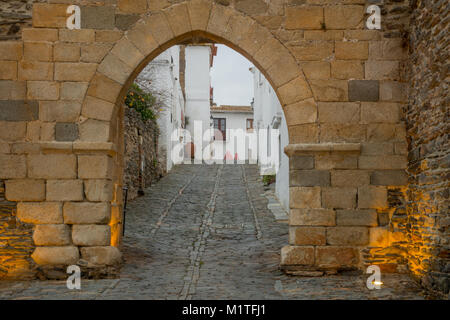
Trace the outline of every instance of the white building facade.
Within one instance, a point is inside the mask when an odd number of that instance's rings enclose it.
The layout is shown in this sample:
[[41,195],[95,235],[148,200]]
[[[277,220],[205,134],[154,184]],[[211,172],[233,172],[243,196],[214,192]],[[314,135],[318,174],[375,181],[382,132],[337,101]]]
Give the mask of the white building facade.
[[[202,150],[212,142],[212,134],[205,140],[206,132],[210,132],[212,122],[210,108],[212,101],[212,95],[210,71],[217,51],[217,46],[210,44],[203,45],[173,46],[161,54],[149,63],[137,77],[136,82],[139,86],[156,97],[159,108],[157,121],[160,131],[158,150],[159,161],[166,164],[167,173],[171,169],[175,162],[184,157],[191,158],[191,143],[195,145],[196,158],[201,159],[203,155]],[[174,147],[181,144],[187,146],[180,150]],[[171,156],[175,149],[179,153],[176,157]]]
[[[211,143],[212,136],[206,137],[207,133],[211,127],[211,119],[210,108],[212,101],[211,79],[210,72],[216,53],[217,47],[209,43],[204,45],[186,46],[185,52],[186,66],[185,80],[186,86],[185,90],[186,94],[186,128],[191,137],[191,141],[194,145],[195,159],[201,159],[204,157],[203,152],[207,145]],[[187,156],[194,156],[190,154],[192,149],[188,145],[187,150]],[[188,138],[185,143],[189,143]]]
[[136,82],[141,88],[155,96],[159,108],[157,121],[160,131],[158,147],[158,155],[160,163],[165,163],[166,171],[170,171],[174,163],[172,162],[171,151],[176,140],[172,135],[174,131],[178,134],[177,140],[182,141],[184,137],[181,129],[184,127],[185,104],[185,100],[182,86],[180,82],[180,62],[184,61],[182,56],[180,60],[180,46],[173,46],[162,53],[148,64],[138,76]]
[[[289,212],[289,158],[284,154],[284,149],[289,143],[289,138],[287,125],[281,105],[273,89],[270,84],[261,72],[257,68],[253,67],[249,69],[254,74],[254,100],[253,104],[254,116],[254,126],[255,130],[266,129],[268,138],[267,140],[270,141],[270,137],[273,129],[279,129],[278,146],[277,150],[273,150],[268,142],[269,155],[273,152],[278,153],[279,165],[277,172],[273,167],[262,166],[260,161],[261,175],[271,175],[276,174],[276,185],[275,189],[276,195],[287,212]],[[257,144],[260,145],[260,140]]]
[[[223,159],[230,160],[235,160],[240,163],[249,160],[249,148],[250,141],[246,138],[247,134],[253,133],[253,110],[251,106],[211,106],[211,114],[213,126],[215,131],[214,138],[213,147],[215,159],[219,160]],[[245,142],[244,148],[239,148],[238,146],[241,139],[241,142],[244,136]]]

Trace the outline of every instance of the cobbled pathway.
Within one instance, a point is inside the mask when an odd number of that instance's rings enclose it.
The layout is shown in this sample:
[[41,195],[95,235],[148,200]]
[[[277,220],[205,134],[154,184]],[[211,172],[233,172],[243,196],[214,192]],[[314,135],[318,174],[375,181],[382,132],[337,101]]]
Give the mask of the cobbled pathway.
[[368,275],[345,275],[321,277],[294,277],[283,274],[278,268],[280,248],[287,244],[288,224],[276,222],[268,208],[257,166],[251,165],[182,165],[174,168],[170,174],[146,190],[145,195],[129,203],[126,220],[126,233],[123,241],[124,265],[119,279],[82,280],[82,290],[68,290],[64,281],[0,282],[0,299],[228,299],[423,299],[420,288],[405,275],[383,275],[384,286],[379,290],[367,290],[365,283]]

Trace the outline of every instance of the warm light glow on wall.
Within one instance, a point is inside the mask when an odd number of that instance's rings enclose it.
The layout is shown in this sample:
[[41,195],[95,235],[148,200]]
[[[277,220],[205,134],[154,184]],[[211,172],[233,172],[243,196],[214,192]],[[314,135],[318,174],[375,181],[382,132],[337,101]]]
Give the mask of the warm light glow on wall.
[[111,219],[109,225],[111,229],[111,246],[115,246],[116,247],[120,244],[122,232],[121,233],[122,227],[121,229],[122,221],[122,206],[115,203],[113,203],[111,207]]

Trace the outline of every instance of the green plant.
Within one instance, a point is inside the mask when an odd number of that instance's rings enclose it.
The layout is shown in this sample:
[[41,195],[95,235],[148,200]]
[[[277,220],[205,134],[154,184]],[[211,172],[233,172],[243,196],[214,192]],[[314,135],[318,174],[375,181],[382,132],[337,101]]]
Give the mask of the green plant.
[[276,175],[264,175],[262,179],[264,185],[266,186],[271,184],[275,182],[276,178]]
[[128,91],[128,92],[124,99],[125,104],[130,108],[134,109],[141,114],[142,121],[152,120],[156,120],[156,115],[154,110],[157,104],[156,99],[151,93],[147,93],[142,90],[136,83],[133,83]]

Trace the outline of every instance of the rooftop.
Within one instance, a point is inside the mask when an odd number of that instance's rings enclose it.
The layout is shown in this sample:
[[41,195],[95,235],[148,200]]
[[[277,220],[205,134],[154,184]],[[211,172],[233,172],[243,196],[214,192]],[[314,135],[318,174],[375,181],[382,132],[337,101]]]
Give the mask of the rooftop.
[[237,106],[227,105],[215,106],[216,105],[210,107],[211,112],[234,112],[251,113],[253,112],[253,108],[250,106]]

